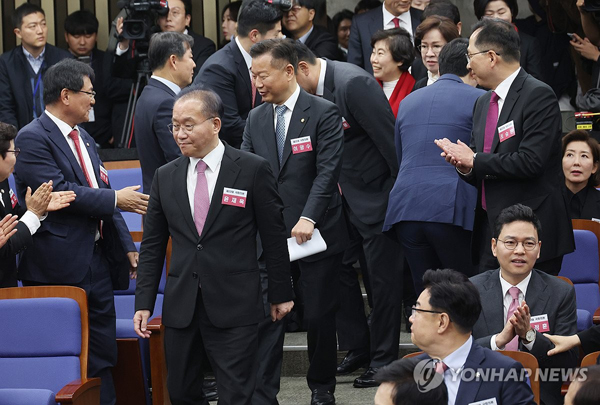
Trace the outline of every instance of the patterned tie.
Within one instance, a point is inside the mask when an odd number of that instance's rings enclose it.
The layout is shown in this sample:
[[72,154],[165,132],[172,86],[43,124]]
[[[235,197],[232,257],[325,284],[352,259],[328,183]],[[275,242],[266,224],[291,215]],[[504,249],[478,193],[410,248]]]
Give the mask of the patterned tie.
[[400,24],[400,21],[398,17],[394,17],[392,20],[392,21],[394,24],[395,28],[399,28]]
[[445,371],[449,368],[448,367],[442,360],[439,360],[435,365],[435,369],[436,373],[438,373],[442,375],[444,375]]
[[207,167],[206,163],[201,160],[196,164],[197,178],[196,188],[194,194],[194,220],[199,236],[201,235],[206,219],[210,204],[207,180],[205,174]]
[[[483,153],[490,153],[497,124],[498,120],[498,114],[499,108],[498,103],[499,97],[496,93],[492,91],[489,108],[487,113],[485,130],[484,140],[484,144]],[[485,183],[483,180],[482,185],[482,208],[487,211],[487,207],[485,193]]]
[[[508,309],[507,315],[506,322],[511,318],[516,311],[519,305],[519,295],[520,291],[519,288],[512,286],[508,291],[512,298],[512,301]],[[505,350],[518,351],[518,336],[515,336],[511,341],[506,344]]]
[[282,163],[283,151],[286,137],[285,128],[285,119],[284,114],[288,108],[284,105],[280,106],[275,106],[275,110],[277,115],[277,120],[275,132],[276,134],[277,146],[279,162],[280,164]]
[[77,130],[72,130],[68,136],[73,140],[81,168],[87,181],[89,186],[93,188],[93,184],[87,170],[80,146],[80,142],[79,135]]

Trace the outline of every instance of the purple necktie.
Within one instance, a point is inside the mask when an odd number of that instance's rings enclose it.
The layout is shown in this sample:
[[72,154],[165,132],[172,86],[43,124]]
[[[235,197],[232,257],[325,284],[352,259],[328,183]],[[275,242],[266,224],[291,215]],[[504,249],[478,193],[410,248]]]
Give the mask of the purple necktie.
[[435,369],[436,373],[438,373],[442,375],[444,375],[445,371],[449,368],[448,367],[442,360],[439,360],[435,365]]
[[206,163],[201,160],[196,164],[197,180],[194,195],[194,220],[199,236],[201,235],[206,219],[210,204],[207,180],[205,175],[205,171],[207,167]]
[[[496,93],[492,91],[491,96],[490,103],[486,119],[485,133],[484,138],[484,142],[483,153],[490,153],[497,124],[498,120],[498,114],[499,108],[498,103],[499,97]],[[485,182],[482,182],[482,208],[487,211],[487,207],[485,193]]]
[[[516,311],[519,305],[519,301],[518,299],[520,290],[516,287],[512,286],[508,291],[512,298],[512,301],[508,309],[506,321],[507,323]],[[512,340],[505,345],[505,350],[518,351],[518,336],[515,336]]]

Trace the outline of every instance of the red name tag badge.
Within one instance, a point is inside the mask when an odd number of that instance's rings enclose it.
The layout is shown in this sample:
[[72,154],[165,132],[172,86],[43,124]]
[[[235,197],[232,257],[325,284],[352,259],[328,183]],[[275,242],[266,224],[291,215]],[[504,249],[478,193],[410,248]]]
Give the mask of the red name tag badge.
[[102,166],[100,166],[100,176],[102,181],[107,185],[109,184],[108,175],[107,170]]
[[500,142],[503,142],[508,139],[514,136],[515,136],[515,134],[514,121],[511,121],[499,127],[498,128],[499,138]]
[[292,149],[293,154],[303,153],[305,152],[309,152],[313,150],[311,141],[310,136],[306,136],[301,138],[291,139],[291,143]]
[[245,208],[247,197],[247,191],[230,188],[224,188],[222,200],[222,204]]
[[530,320],[530,324],[534,330],[538,331],[539,332],[548,332],[550,331],[548,318],[547,314],[542,314],[544,315],[532,316],[531,316]]
[[350,125],[349,124],[343,116],[342,119],[342,125],[344,130],[350,129]]
[[15,194],[11,188],[9,191],[9,193],[10,199],[13,210],[14,209],[18,202],[17,196]]

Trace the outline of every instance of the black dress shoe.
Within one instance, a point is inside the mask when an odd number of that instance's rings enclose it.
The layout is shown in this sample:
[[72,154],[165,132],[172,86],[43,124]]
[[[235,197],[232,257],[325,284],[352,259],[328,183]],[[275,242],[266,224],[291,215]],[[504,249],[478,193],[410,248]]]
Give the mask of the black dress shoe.
[[364,388],[375,387],[379,386],[379,383],[375,381],[374,377],[378,370],[378,368],[369,367],[362,375],[354,380],[353,386],[356,388]]
[[328,391],[320,391],[316,389],[312,391],[311,401],[311,405],[335,405],[335,399],[334,394]]
[[367,367],[369,363],[370,359],[369,353],[364,350],[350,350],[347,354],[337,367],[336,371],[336,375],[344,375],[349,374],[357,370],[357,369]]

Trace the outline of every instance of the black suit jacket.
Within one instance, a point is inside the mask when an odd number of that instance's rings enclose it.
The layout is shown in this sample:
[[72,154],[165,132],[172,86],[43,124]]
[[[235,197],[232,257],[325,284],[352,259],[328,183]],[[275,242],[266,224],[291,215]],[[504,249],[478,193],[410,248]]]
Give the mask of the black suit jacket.
[[[162,315],[164,324],[169,327],[184,328],[192,322],[199,285],[202,290],[203,303],[210,320],[217,328],[229,328],[257,323],[264,318],[259,271],[256,254],[256,238],[258,230],[262,240],[268,273],[268,301],[274,304],[292,300],[292,293],[286,237],[282,214],[282,205],[270,167],[264,159],[225,145],[225,152],[202,234],[198,235],[191,212],[186,183],[189,158],[181,157],[160,168],[154,178],[144,228],[136,290],[136,310],[153,309],[161,276],[168,239],[172,237],[172,259],[166,285]],[[221,204],[224,187],[247,191],[247,198],[245,208]]]
[[[529,282],[525,298],[532,316],[547,315],[550,330],[551,335],[570,336],[577,332],[577,312],[574,287],[555,277],[534,269]],[[470,278],[481,294],[482,310],[479,318],[473,329],[473,336],[481,346],[489,348],[492,335],[500,333],[506,324],[505,320],[503,299],[499,273],[500,269],[492,270]],[[536,332],[536,339],[530,352],[522,343],[519,350],[529,352],[537,358],[540,368],[563,368],[576,367],[578,363],[578,351],[574,349],[552,356],[547,356],[547,352],[554,348],[554,344],[540,332]],[[560,392],[561,382],[542,382],[541,387],[541,399],[546,405],[561,404],[563,399]]]
[[600,191],[594,187],[588,187],[586,199],[582,208],[580,218],[583,219],[594,219],[592,218],[600,219]]
[[313,30],[306,40],[305,44],[316,56],[336,60],[341,60],[343,57],[337,43],[336,38],[325,28],[319,25],[313,25]]
[[394,140],[394,130],[395,118],[388,101],[374,77],[358,67],[348,63],[327,60],[324,85],[324,98],[336,104],[346,124],[344,131],[344,149],[342,170],[339,181],[344,195],[353,212],[366,224],[374,224],[382,222],[385,217],[388,196],[398,172],[398,162],[395,151]]
[[159,167],[182,155],[168,127],[172,120],[172,116],[175,94],[170,88],[160,81],[151,78],[141,94],[137,104],[136,110],[134,132],[135,140],[142,170],[143,186],[144,193],[149,194],[154,174]]
[[[371,74],[373,73],[370,61],[370,56],[372,52],[371,38],[376,31],[383,29],[383,9],[379,7],[362,14],[355,15],[353,19],[349,42],[348,58],[348,62],[352,63],[361,67]],[[410,12],[413,35],[417,27],[421,22],[422,11],[411,7],[409,11]]]
[[580,339],[582,348],[585,353],[588,354],[592,352],[600,350],[600,325],[595,325],[590,328],[577,334]]
[[520,45],[520,64],[523,69],[538,80],[542,80],[541,51],[541,47],[537,39],[523,32],[519,31]]
[[484,241],[480,231],[483,211],[481,205],[481,183],[485,180],[487,211],[490,230],[502,209],[520,202],[532,208],[541,222],[542,228],[540,239],[543,243],[541,251],[540,261],[548,260],[571,252],[575,249],[571,221],[562,193],[561,132],[562,126],[560,113],[555,95],[550,87],[534,78],[521,69],[511,86],[499,117],[497,127],[513,121],[516,134],[500,143],[497,129],[492,144],[491,153],[483,153],[486,119],[491,93],[489,92],[480,97],[474,106],[473,130],[471,140],[471,148],[477,153],[472,171],[469,176],[460,176],[478,188],[478,195],[473,239],[474,245],[472,251],[475,256],[479,252],[478,243],[486,243],[489,247],[489,240]]
[[[342,200],[337,186],[342,166],[342,156],[344,144],[342,126],[338,108],[328,101],[301,91],[291,117],[284,147],[282,164],[280,169],[274,126],[274,109],[272,104],[266,103],[251,111],[246,124],[242,149],[256,154],[268,160],[275,175],[278,189],[284,204],[284,218],[288,237],[301,216],[312,219],[320,231],[328,246],[326,251],[306,258],[305,261],[313,261],[343,251],[346,247],[347,233],[342,213]],[[292,154],[291,139],[310,136],[313,151]]]
[[216,49],[215,43],[211,40],[199,34],[195,33],[192,29],[188,27],[188,35],[192,36],[194,43],[192,49],[192,53],[194,61],[196,65],[194,69],[194,78],[198,74],[202,66],[205,62],[211,55],[215,53]]
[[[194,85],[204,86],[213,90],[221,97],[225,108],[220,135],[222,139],[235,148],[240,148],[247,117],[249,112],[252,108],[252,88],[249,69],[235,40],[229,43],[210,57],[203,66],[194,81]],[[261,97],[256,93],[255,107],[261,103]]]
[[[33,120],[33,91],[30,84],[29,75],[29,64],[23,52],[22,46],[18,46],[12,50],[0,55],[0,122],[8,123],[20,129]],[[72,57],[71,53],[46,43],[44,62],[41,69],[43,78],[47,69],[58,62],[63,59]]]
[[[22,222],[18,222],[16,227],[17,231],[0,249],[0,287],[17,287],[17,279],[16,255],[24,251],[27,247],[31,245],[33,241],[29,228]],[[9,214],[21,216],[27,211],[17,203],[13,209],[10,194],[10,190],[8,179],[0,183],[0,196],[4,205],[0,204],[0,219]],[[11,190],[14,192],[16,198],[16,190]]]

